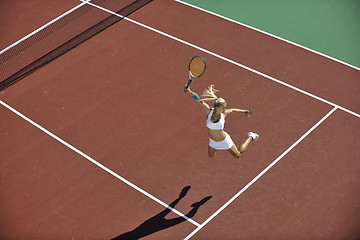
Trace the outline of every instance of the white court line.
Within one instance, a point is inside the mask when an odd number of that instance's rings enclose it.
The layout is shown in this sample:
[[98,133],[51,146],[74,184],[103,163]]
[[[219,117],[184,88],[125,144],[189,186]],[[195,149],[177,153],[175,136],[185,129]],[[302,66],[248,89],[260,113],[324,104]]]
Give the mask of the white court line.
[[133,188],[160,204],[166,208],[168,208],[178,215],[184,218],[193,224],[197,226],[201,225],[190,218],[189,218],[180,212],[170,207],[165,203],[150,194],[119,175],[103,165],[98,162],[92,158],[71,145],[54,134],[49,131],[19,112],[2,101],[0,99],[0,104],[20,117],[29,123],[42,131],[48,135],[64,145],[80,155],[110,174],[128,185]]
[[280,37],[264,31],[248,25],[234,20],[215,13],[210,11],[179,0],[173,0],[175,1],[191,7],[207,13],[218,17],[226,20],[240,25],[251,29],[264,34],[280,40],[288,43],[306,50],[322,56],[342,64],[360,71],[360,68],[357,67],[350,64],[337,59],[327,55],[314,50],[296,43],[290,41]]
[[81,7],[91,0],[84,0],[82,3],[73,8],[56,18],[39,28],[21,39],[9,46],[1,51],[0,50],[0,55],[3,53],[7,51],[13,47],[17,45],[23,41],[37,33],[50,25],[55,22],[72,12],[77,9]]
[[[305,95],[309,96],[325,103],[334,107],[336,107],[342,110],[360,118],[360,114],[354,112],[338,105],[301,89],[281,81],[277,79],[258,71],[239,63],[222,56],[190,43],[173,36],[151,27],[131,19],[118,14],[112,11],[92,3],[87,3],[90,5],[112,14],[125,19],[126,20],[140,26],[155,32],[172,39],[199,50],[223,60],[245,69],[252,72],[285,86],[301,93]],[[80,0],[83,1],[85,0]]]
[[245,191],[252,185],[261,177],[268,171],[278,162],[289,152],[295,147],[305,138],[316,128],[324,121],[334,112],[339,108],[335,107],[327,114],[309,130],[300,138],[293,144],[275,160],[269,165],[251,181],[234,196],[205,221],[196,229],[185,238],[184,240],[188,240],[189,239],[200,230],[215,217],[229,205]]
[[[279,83],[295,90],[326,103],[335,107],[334,109],[338,108],[356,116],[360,118],[360,115],[337,105],[314,95],[290,85],[250,68],[231,60],[209,51],[187,42],[155,29],[125,17],[106,9],[88,2],[89,1],[81,0],[84,4],[88,4],[108,12],[123,18],[138,25],[182,43],[202,51],[219,58],[238,66],[246,69],[257,74],[265,77],[271,80]],[[1,101],[0,102],[1,104],[21,117],[30,123],[46,133],[79,154],[114,176],[127,184],[141,192],[145,195],[164,206],[168,208],[168,205],[162,202],[151,195],[120,176],[104,166],[100,164],[91,158],[62,140],[39,125],[27,118],[17,111]],[[197,226],[201,225],[191,219],[187,219],[195,225]],[[181,216],[184,215],[173,209],[173,211]],[[24,38],[16,43],[12,45],[12,46],[17,44],[27,38]],[[45,27],[44,25],[41,29]],[[60,19],[60,17],[56,19]]]

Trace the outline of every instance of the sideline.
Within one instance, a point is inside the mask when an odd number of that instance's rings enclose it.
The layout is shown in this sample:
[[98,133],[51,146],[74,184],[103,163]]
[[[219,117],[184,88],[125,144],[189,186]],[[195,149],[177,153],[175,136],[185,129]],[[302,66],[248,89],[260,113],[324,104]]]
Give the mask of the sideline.
[[173,212],[180,216],[184,218],[193,224],[199,227],[201,225],[190,218],[189,218],[184,214],[174,209],[169,207],[169,205],[163,202],[147,192],[119,175],[103,165],[98,162],[89,156],[79,150],[65,141],[38,124],[19,112],[7,104],[0,100],[0,104],[32,125],[48,135],[64,145],[80,155],[108,173],[140,192],[148,197],[166,208],[170,208]]
[[251,29],[264,34],[280,40],[298,47],[322,56],[342,64],[360,71],[360,68],[345,62],[332,57],[317,51],[301,45],[291,41],[285,39],[275,35],[245,24],[215,13],[210,11],[179,0],[173,0],[175,1],[191,7],[196,9],[207,13],[218,17],[226,20],[240,25]]
[[[144,24],[123,16],[112,11],[92,3],[88,2],[86,3],[90,5],[104,11],[122,18],[137,25],[160,34],[164,36],[194,48],[216,57],[223,60],[245,69],[252,72],[285,86],[299,92],[323,102],[334,107],[338,108],[359,118],[360,118],[360,114],[354,112],[322,98],[301,89],[284,82],[268,75],[251,68],[239,63],[232,60],[210,51],[188,42],[166,33],[151,27]],[[85,2],[85,0],[79,0]]]

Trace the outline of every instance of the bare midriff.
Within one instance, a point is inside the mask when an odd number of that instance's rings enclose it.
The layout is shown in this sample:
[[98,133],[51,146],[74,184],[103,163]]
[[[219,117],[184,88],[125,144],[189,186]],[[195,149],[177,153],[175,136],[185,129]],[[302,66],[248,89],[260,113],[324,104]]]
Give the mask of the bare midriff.
[[226,137],[226,135],[224,131],[222,130],[217,130],[206,128],[208,129],[208,133],[209,137],[210,138],[215,141],[223,141]]

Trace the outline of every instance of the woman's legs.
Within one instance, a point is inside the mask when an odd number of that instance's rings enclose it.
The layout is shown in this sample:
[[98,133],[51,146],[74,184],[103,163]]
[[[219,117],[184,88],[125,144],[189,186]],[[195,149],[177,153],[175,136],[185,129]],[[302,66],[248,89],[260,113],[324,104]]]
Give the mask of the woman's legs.
[[[252,140],[257,140],[259,137],[259,135],[255,133],[249,132],[248,134],[248,138],[245,140],[243,144],[242,143],[239,149],[238,149],[234,143],[230,149],[227,150],[235,157],[238,158],[240,157],[242,153],[244,153],[247,148],[249,144]],[[209,146],[208,149],[208,154],[210,158],[214,157],[217,150]]]
[[245,141],[240,147],[239,151],[241,152],[239,153],[243,153],[245,151],[249,144],[252,140],[253,138],[252,137],[248,137]]
[[235,144],[233,144],[231,148],[228,150],[234,157],[238,158],[242,155],[241,154],[237,148]]
[[233,145],[229,150],[232,155],[237,158],[239,158],[240,157],[242,153],[244,153],[249,144],[252,140],[253,139],[252,137],[248,137],[243,144],[242,143],[239,149],[238,149],[234,143]]
[[212,158],[214,157],[216,153],[216,149],[212,148],[213,147],[208,146],[208,156]]

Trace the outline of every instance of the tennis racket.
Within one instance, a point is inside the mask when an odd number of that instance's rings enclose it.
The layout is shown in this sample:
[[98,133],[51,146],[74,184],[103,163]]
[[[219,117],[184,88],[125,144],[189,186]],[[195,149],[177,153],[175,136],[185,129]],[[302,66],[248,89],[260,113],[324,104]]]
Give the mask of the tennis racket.
[[187,92],[188,88],[194,79],[199,78],[204,73],[206,68],[206,64],[205,60],[201,57],[199,56],[195,56],[190,60],[189,67],[189,80],[186,86],[185,87],[184,92]]

